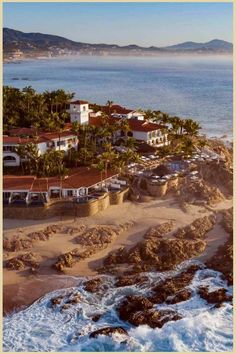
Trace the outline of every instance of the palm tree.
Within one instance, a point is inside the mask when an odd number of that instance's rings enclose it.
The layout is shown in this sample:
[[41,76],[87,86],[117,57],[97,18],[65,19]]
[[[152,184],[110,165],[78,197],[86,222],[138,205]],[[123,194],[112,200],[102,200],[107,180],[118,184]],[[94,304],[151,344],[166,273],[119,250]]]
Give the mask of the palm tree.
[[111,116],[111,109],[113,105],[114,102],[110,100],[108,100],[106,104],[108,108],[108,113],[109,119]]
[[96,168],[97,168],[100,173],[100,178],[101,188],[102,190],[103,175],[103,174],[105,171],[105,165],[104,161],[100,161],[96,164],[92,166]]
[[183,127],[187,135],[194,136],[198,135],[199,131],[201,128],[200,124],[195,121],[194,121],[191,119],[186,119]]
[[22,170],[22,171],[23,176],[25,172],[24,169],[23,159],[27,158],[26,157],[26,150],[24,145],[19,145],[15,147],[15,151],[20,158],[20,163]]
[[39,156],[39,151],[36,144],[32,143],[29,143],[25,145],[25,150],[26,154],[27,164],[30,174],[34,174],[38,175],[39,164],[40,154]]
[[103,145],[105,150],[104,151],[100,156],[100,160],[104,162],[105,166],[105,173],[107,179],[108,171],[108,165],[112,163],[115,159],[117,156],[113,149],[112,145],[109,143],[107,143]]
[[144,112],[145,116],[144,114],[145,120],[150,121],[152,121],[153,120],[155,116],[154,117],[154,112],[151,110],[149,109],[145,111]]

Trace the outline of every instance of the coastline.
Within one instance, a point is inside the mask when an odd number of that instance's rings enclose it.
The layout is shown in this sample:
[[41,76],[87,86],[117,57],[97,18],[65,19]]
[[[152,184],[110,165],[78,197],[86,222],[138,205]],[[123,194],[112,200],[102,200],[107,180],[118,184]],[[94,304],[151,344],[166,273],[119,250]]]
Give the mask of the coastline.
[[[26,270],[21,270],[17,271],[4,269],[4,293],[3,298],[5,315],[28,306],[41,297],[52,291],[77,285],[79,277],[89,278],[101,274],[96,270],[103,265],[103,260],[109,253],[122,247],[132,247],[142,240],[147,230],[155,226],[164,222],[174,222],[175,229],[186,226],[199,217],[210,215],[213,212],[204,207],[192,206],[186,213],[179,209],[172,198],[167,198],[164,200],[154,201],[142,204],[135,204],[131,202],[126,202],[121,206],[112,206],[105,211],[91,218],[82,218],[75,221],[67,218],[61,221],[54,219],[41,222],[29,220],[5,220],[5,235],[10,237],[18,233],[22,235],[40,230],[45,227],[51,225],[56,225],[78,226],[82,224],[91,227],[97,225],[118,225],[117,218],[118,212],[120,216],[119,220],[124,223],[132,220],[133,226],[119,235],[108,247],[81,261],[71,268],[67,268],[64,274],[58,274],[51,266],[57,257],[61,252],[70,250],[73,246],[74,235],[60,234],[53,235],[51,239],[37,242],[30,251],[41,255],[42,261],[39,272],[35,275]],[[206,263],[216,252],[219,246],[223,244],[227,241],[227,234],[217,222],[213,230],[209,231],[206,238],[207,243],[207,247],[204,253],[198,257],[192,258]],[[228,199],[215,206],[212,210],[216,212],[225,209],[231,208],[232,204],[232,200]],[[16,256],[23,252],[14,252]],[[158,208],[158,217],[156,214],[156,208]]]

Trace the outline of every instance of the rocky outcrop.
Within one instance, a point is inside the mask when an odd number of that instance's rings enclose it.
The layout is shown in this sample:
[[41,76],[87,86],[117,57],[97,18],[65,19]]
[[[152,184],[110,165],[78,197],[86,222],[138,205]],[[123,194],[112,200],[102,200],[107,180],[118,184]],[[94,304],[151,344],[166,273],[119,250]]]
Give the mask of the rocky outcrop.
[[98,225],[91,228],[87,228],[81,224],[80,233],[73,241],[81,246],[72,250],[64,254],[60,255],[55,263],[52,267],[59,272],[64,272],[66,268],[71,268],[76,263],[87,258],[101,250],[107,248],[110,243],[122,232],[133,225],[132,221],[117,226],[103,225]]
[[38,257],[36,254],[32,253],[26,253],[24,254],[7,260],[5,264],[6,268],[13,270],[22,270],[26,268],[31,268],[38,269],[39,267]]
[[99,336],[100,335],[111,336],[113,334],[119,334],[123,335],[128,336],[128,332],[122,327],[105,327],[100,329],[99,329],[93,332],[88,336],[91,338],[95,338]]
[[144,240],[135,245],[133,248],[129,249],[122,247],[117,250],[112,252],[105,258],[103,271],[111,272],[118,266],[125,263],[133,267],[129,270],[129,274],[155,270],[161,271],[173,269],[177,265],[184,261],[200,254],[205,250],[206,242],[204,239],[205,235],[214,227],[216,220],[215,214],[213,214],[211,215],[196,219],[193,223],[177,230],[177,232],[172,236],[162,237],[171,232],[173,225],[171,222],[165,223],[149,229],[144,236]]
[[70,305],[75,305],[81,302],[82,301],[82,297],[80,293],[76,292],[74,292],[63,295],[60,295],[56,297],[50,299],[50,307],[55,308],[55,307],[60,309],[61,311],[69,309],[72,306]]
[[84,283],[84,289],[88,292],[94,293],[99,291],[102,284],[102,282],[101,278],[96,278],[94,279],[89,280],[85,282]]
[[121,319],[126,321],[130,321],[131,317],[134,313],[148,310],[152,308],[153,308],[153,303],[149,300],[146,298],[142,296],[138,296],[130,295],[132,296],[127,296],[123,302],[118,309],[119,316]]
[[137,284],[143,284],[146,280],[147,282],[148,278],[147,276],[143,276],[137,275],[138,276],[132,275],[134,276],[130,275],[131,276],[122,276],[118,278],[115,284],[116,287],[120,287],[129,286]]
[[109,272],[109,266],[116,264],[126,263],[134,265],[134,271],[139,272],[151,270],[157,270],[161,271],[173,269],[178,264],[187,259],[200,254],[205,250],[206,242],[198,239],[196,240],[189,240],[172,238],[168,239],[156,238],[151,237],[139,243],[134,247],[129,250],[122,248],[115,252],[111,252],[103,262]]
[[33,245],[35,241],[44,241],[48,240],[51,236],[53,234],[57,232],[60,228],[59,226],[55,225],[49,225],[43,230],[35,232],[32,232],[23,237],[19,235],[15,236],[11,238],[4,238],[3,243],[3,247],[4,251],[15,252],[32,248]]
[[75,239],[75,242],[83,246],[87,246],[94,247],[102,249],[107,247],[107,245],[113,241],[119,234],[127,229],[132,226],[133,226],[133,222],[128,222],[126,223],[118,226],[102,225],[98,225],[94,227],[88,229],[80,235]]
[[119,307],[117,311],[118,311],[119,316],[122,320],[127,321],[132,324],[136,326],[143,325],[147,325],[153,328],[161,328],[166,322],[171,321],[175,321],[181,319],[181,316],[176,312],[172,310],[153,310],[153,303],[146,298],[142,296],[127,296],[126,298]]
[[29,239],[25,239],[20,237],[21,236],[15,236],[12,238],[4,238],[3,243],[3,247],[4,251],[11,252],[26,250],[31,248],[33,244],[33,241]]
[[173,222],[169,221],[171,222],[168,222],[158,225],[155,227],[150,228],[145,235],[145,238],[153,238],[151,237],[158,238],[163,237],[163,236],[172,231],[173,227]]
[[152,290],[153,291],[153,295],[149,297],[149,300],[154,303],[159,304],[165,302],[172,304],[188,300],[191,296],[191,292],[189,289],[185,289],[191,282],[193,280],[196,270],[197,272],[200,268],[199,266],[193,265],[183,272],[175,277],[169,278],[155,286]]
[[209,181],[209,183],[202,179],[199,179],[195,180],[187,180],[178,191],[179,198],[181,202],[184,202],[192,204],[199,200],[204,201],[209,205],[214,205],[220,202],[225,199],[225,198],[223,194],[217,186],[213,186]]
[[227,295],[227,290],[223,288],[218,289],[214,291],[210,292],[209,291],[208,287],[200,287],[199,289],[199,293],[200,297],[207,301],[208,303],[213,304],[221,304],[224,302],[228,301],[232,301],[232,297],[231,295]]
[[232,196],[233,192],[233,171],[229,164],[222,162],[212,161],[206,164],[202,164],[200,168],[200,174],[206,183],[208,183],[212,186],[214,186],[220,190],[224,195],[228,196]]
[[228,238],[224,244],[218,247],[216,254],[214,254],[212,258],[206,262],[206,266],[222,273],[223,273],[223,278],[227,280],[229,286],[233,284],[233,208],[222,211],[222,219],[221,223],[223,227],[229,234]]
[[222,273],[223,273],[223,277],[228,281],[228,285],[232,285],[233,283],[233,239],[231,236],[228,241],[223,245],[219,247],[216,253],[210,260],[206,262],[206,266]]
[[222,226],[225,230],[231,236],[233,232],[233,206],[232,208],[225,210],[222,211],[222,220],[221,222]]
[[182,239],[203,239],[206,235],[214,226],[216,222],[216,217],[213,213],[212,215],[202,217],[195,220],[189,225],[185,226],[187,227],[179,228],[177,231],[174,235],[176,237]]
[[181,302],[186,301],[191,298],[191,294],[192,294],[191,290],[187,289],[182,289],[184,290],[179,291],[176,295],[171,298],[167,299],[166,302],[168,304],[175,304]]
[[143,325],[147,325],[151,327],[152,328],[159,328],[163,327],[164,324],[170,321],[176,321],[182,318],[176,311],[172,310],[148,310],[146,311],[133,313],[130,317],[129,320],[130,323],[136,326]]

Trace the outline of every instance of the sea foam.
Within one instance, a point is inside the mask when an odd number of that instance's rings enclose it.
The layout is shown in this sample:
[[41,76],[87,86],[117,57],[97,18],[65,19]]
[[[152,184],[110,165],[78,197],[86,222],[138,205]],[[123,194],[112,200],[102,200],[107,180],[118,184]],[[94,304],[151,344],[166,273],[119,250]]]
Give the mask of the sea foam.
[[[227,288],[228,293],[232,295],[232,287],[227,287],[226,283],[218,272],[208,269],[204,269],[197,271],[193,280],[189,287],[192,291],[192,297],[187,301],[171,305],[162,304],[156,305],[156,309],[173,309],[178,311],[183,318],[181,320],[168,322],[161,328],[153,329],[145,325],[135,327],[119,319],[116,308],[125,296],[133,294],[150,295],[151,287],[162,279],[177,274],[191,263],[185,261],[176,271],[160,273],[145,273],[149,276],[147,282],[141,285],[135,285],[118,288],[114,287],[114,276],[102,276],[106,288],[105,293],[90,294],[84,290],[82,284],[82,278],[78,278],[78,287],[55,291],[46,295],[24,310],[4,318],[3,331],[4,351],[71,351],[155,351],[159,352],[164,351],[233,351],[233,333],[232,304],[226,302],[221,308],[216,308],[199,297],[197,290],[199,286],[209,286],[211,291],[221,287]],[[57,309],[52,309],[50,305],[50,299],[55,296],[64,295],[78,290],[84,299],[80,302],[62,313]],[[121,326],[128,331],[129,336],[117,335],[110,337],[101,335],[96,338],[89,338],[89,334],[95,330],[109,326]],[[91,317],[98,313],[102,315],[98,322],[92,321]]]

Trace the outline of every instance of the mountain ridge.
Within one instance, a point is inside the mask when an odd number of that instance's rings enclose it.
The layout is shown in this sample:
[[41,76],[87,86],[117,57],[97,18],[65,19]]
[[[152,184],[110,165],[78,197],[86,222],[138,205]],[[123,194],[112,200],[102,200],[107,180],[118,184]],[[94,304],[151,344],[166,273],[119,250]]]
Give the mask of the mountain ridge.
[[142,55],[174,53],[203,54],[227,54],[232,53],[233,44],[224,40],[214,39],[205,43],[200,43],[189,41],[169,46],[161,47],[153,46],[145,47],[133,44],[122,46],[116,44],[94,43],[77,42],[57,35],[45,34],[38,32],[30,32],[28,33],[4,27],[3,30],[3,48],[4,58],[19,57],[31,56],[36,57],[42,55],[53,56],[69,54],[105,55],[135,55]]

